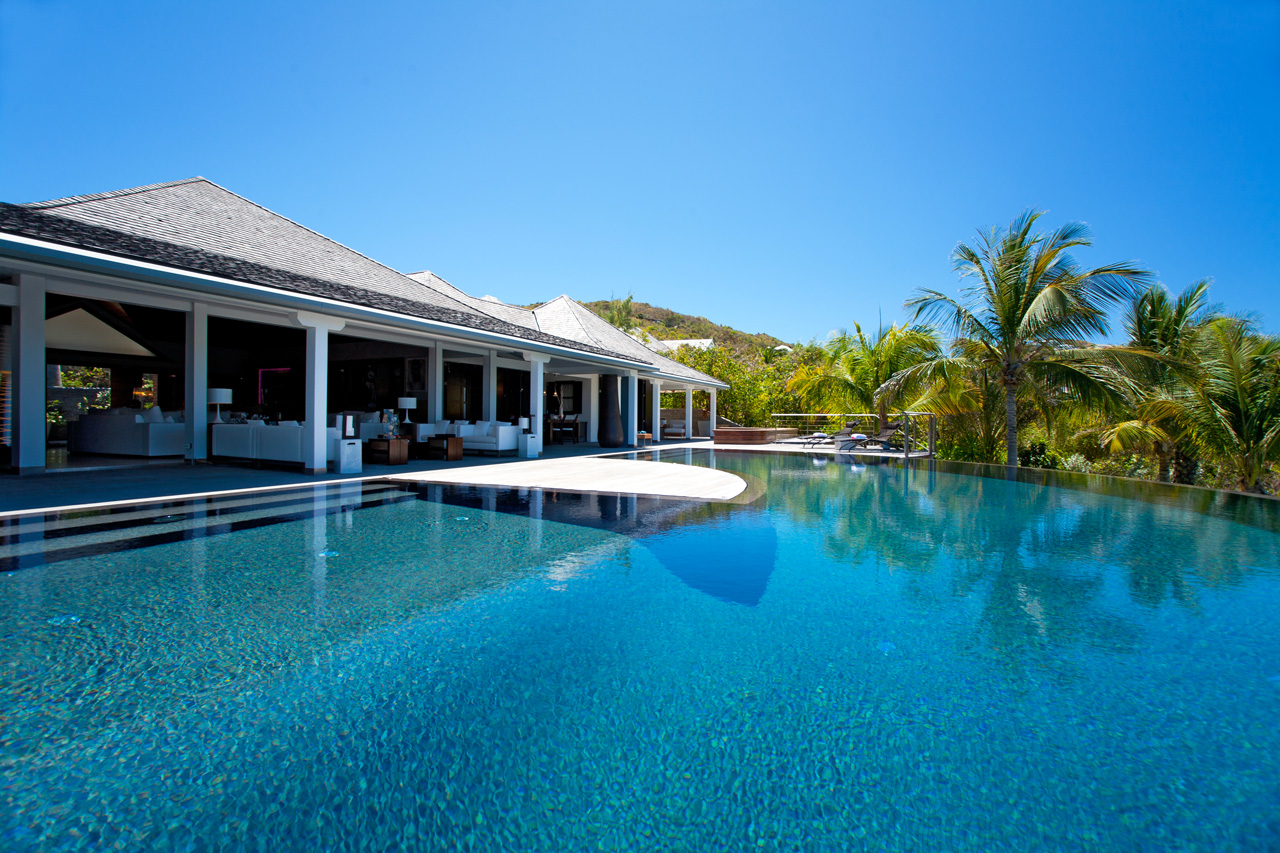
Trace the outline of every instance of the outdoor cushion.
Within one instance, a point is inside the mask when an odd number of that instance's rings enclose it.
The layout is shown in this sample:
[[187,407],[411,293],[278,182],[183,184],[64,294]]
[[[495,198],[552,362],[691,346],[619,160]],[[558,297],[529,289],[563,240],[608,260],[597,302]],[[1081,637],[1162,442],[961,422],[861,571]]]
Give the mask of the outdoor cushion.
[[164,416],[162,411],[159,406],[154,406],[143,411],[143,422],[148,423],[157,424],[164,423]]

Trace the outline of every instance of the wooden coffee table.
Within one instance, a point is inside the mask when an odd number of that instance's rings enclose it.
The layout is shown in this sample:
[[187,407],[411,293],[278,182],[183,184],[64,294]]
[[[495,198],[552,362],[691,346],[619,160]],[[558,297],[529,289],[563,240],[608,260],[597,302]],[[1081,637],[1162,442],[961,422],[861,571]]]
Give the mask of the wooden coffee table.
[[365,456],[367,462],[394,465],[407,464],[408,460],[409,438],[376,438],[367,440],[365,444]]
[[463,457],[463,438],[456,436],[436,436],[426,439],[426,459],[442,459],[446,461],[460,461]]

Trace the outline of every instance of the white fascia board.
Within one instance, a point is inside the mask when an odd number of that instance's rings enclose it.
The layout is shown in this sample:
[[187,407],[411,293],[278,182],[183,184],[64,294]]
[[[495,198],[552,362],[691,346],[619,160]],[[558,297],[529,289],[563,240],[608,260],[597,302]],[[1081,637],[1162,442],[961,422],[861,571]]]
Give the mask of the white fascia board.
[[701,390],[714,388],[718,390],[726,390],[730,388],[729,384],[718,381],[709,382],[696,380],[683,376],[661,372],[647,372],[641,371],[639,375],[641,379],[655,379],[662,383],[671,383],[678,384],[682,390],[686,385],[692,385]]
[[310,296],[211,275],[59,244],[3,233],[0,237],[0,256],[39,261],[91,272],[104,272],[120,277],[143,276],[147,280],[220,295],[235,295],[276,304],[277,309],[283,303],[297,310],[316,310],[358,318],[377,318],[385,322],[419,329],[440,337],[450,337],[501,345],[506,348],[550,352],[578,360],[643,369],[651,365],[619,357],[605,356],[495,332],[490,332],[348,303],[323,297]]

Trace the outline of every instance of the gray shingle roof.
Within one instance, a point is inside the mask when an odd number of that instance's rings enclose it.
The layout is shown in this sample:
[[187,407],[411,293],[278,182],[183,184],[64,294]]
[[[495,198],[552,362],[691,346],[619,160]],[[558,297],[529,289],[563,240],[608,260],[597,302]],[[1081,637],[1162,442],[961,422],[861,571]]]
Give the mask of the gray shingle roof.
[[397,297],[340,283],[304,276],[241,260],[87,224],[0,202],[0,231],[39,240],[73,246],[276,289],[281,291],[336,300],[342,302],[509,336],[599,355],[623,357],[615,353],[510,324],[491,316],[425,304],[421,301]]
[[429,271],[410,273],[408,277],[442,294],[458,300],[478,311],[491,314],[505,321],[531,329],[539,329],[538,323],[533,311],[486,298],[477,298],[465,293],[437,275]]
[[628,359],[648,361],[662,374],[688,380],[693,383],[727,387],[723,382],[654,351],[611,324],[568,296],[563,295],[533,310],[541,331],[619,353]]
[[565,295],[533,310],[470,296],[430,271],[407,276],[202,178],[20,205],[0,204],[0,231],[88,249],[278,289],[368,307],[651,365],[663,375],[723,387],[724,383],[651,350]]
[[[0,231],[298,293],[607,356],[624,357],[619,353],[546,334],[534,328],[510,323],[450,295],[428,287],[200,178],[186,181],[23,205],[0,203]],[[326,271],[323,262],[305,256],[311,251],[333,260],[334,269]],[[241,214],[250,221],[238,224],[234,220]],[[337,281],[335,271],[351,278]]]
[[383,294],[461,312],[485,314],[463,301],[427,287],[392,269],[203,178],[196,178],[111,192],[30,203],[22,206],[87,224],[246,261],[314,279],[340,282]]

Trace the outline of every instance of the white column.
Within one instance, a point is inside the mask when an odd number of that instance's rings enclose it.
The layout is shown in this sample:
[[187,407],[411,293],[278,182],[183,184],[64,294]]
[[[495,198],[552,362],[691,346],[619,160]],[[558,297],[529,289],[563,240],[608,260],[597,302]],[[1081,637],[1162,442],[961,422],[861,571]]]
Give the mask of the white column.
[[482,398],[482,420],[491,421],[496,419],[497,375],[496,353],[490,349],[484,354],[483,371]]
[[428,360],[427,393],[428,397],[428,422],[433,422],[444,419],[444,412],[443,393],[444,389],[443,372],[443,346],[438,342],[430,348]]
[[598,443],[600,411],[599,403],[600,389],[600,376],[592,374],[584,384],[587,398],[586,407],[588,422],[587,443]]
[[685,391],[685,439],[689,441],[693,436],[693,390],[691,386],[686,386]]
[[14,385],[11,395],[13,406],[13,466],[21,472],[38,472],[46,465],[46,393],[45,348],[46,281],[43,277],[24,274],[18,277],[18,302],[15,320],[16,335]]
[[655,378],[652,382],[651,407],[652,431],[652,442],[657,443],[661,441],[661,382]]
[[544,445],[543,424],[544,416],[543,403],[544,381],[544,367],[549,360],[549,356],[536,353],[523,353],[525,360],[530,362],[530,426],[535,438],[538,454]]
[[293,316],[293,323],[306,329],[306,400],[303,442],[303,466],[306,473],[319,474],[327,471],[327,393],[328,379],[329,333],[342,329],[346,322],[308,312],[299,312]]
[[306,378],[306,420],[303,441],[304,470],[308,473],[324,473],[327,469],[327,452],[326,431],[328,368],[328,327],[307,327]]
[[710,399],[709,410],[710,423],[709,430],[711,437],[714,437],[717,419],[717,391],[714,387],[709,390]]
[[186,315],[185,386],[184,416],[186,437],[186,458],[190,460],[207,459],[208,417],[208,309],[207,305],[197,302]]
[[625,434],[624,439],[624,446],[634,447],[637,442],[639,403],[639,397],[638,378],[636,372],[632,371],[624,378],[626,386],[625,404],[623,418]]

